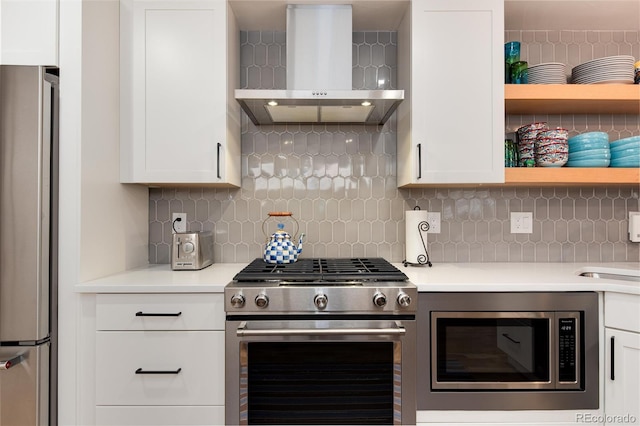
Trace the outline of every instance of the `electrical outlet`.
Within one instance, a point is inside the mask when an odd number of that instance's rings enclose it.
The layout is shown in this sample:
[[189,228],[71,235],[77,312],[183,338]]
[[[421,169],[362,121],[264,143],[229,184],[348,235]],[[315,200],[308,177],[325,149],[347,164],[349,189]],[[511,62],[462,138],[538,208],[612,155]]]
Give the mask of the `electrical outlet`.
[[441,231],[441,213],[439,212],[427,212],[427,223],[428,221],[430,227],[427,233],[440,233]]
[[631,242],[640,242],[640,212],[629,212],[629,222],[628,226],[629,236]]
[[186,213],[172,213],[172,233],[183,233],[187,231],[187,222],[186,224],[187,217]]
[[511,233],[532,233],[532,212],[511,212]]

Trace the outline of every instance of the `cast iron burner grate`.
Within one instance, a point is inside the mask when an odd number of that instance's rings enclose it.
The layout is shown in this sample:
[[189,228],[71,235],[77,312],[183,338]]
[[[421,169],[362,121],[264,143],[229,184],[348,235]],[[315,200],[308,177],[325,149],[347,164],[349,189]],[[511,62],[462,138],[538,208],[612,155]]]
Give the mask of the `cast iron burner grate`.
[[288,264],[269,264],[259,258],[254,260],[234,277],[234,281],[339,281],[408,281],[407,276],[383,258],[322,258],[300,259],[296,262]]

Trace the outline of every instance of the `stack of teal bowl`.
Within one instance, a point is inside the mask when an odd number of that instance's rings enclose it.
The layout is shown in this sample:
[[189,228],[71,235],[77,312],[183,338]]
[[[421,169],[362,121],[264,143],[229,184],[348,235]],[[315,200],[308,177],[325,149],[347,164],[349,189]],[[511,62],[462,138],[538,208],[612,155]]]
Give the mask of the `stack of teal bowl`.
[[611,160],[610,166],[615,167],[636,168],[640,167],[640,135],[626,138],[610,142]]
[[586,132],[568,139],[568,149],[569,153],[568,158],[567,167],[608,167],[611,160],[611,154],[608,134],[604,132]]

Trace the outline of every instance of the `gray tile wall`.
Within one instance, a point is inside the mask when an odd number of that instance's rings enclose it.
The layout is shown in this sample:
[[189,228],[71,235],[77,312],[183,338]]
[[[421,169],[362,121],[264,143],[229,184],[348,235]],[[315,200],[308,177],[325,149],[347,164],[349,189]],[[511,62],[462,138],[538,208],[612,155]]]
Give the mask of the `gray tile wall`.
[[[269,211],[292,211],[306,237],[303,257],[381,256],[397,263],[404,258],[404,212],[418,205],[421,209],[442,212],[442,233],[429,235],[428,248],[433,262],[504,262],[640,261],[640,245],[627,242],[627,212],[640,210],[639,188],[619,187],[549,188],[465,188],[400,190],[396,188],[395,167],[396,122],[394,116],[383,128],[339,125],[280,125],[256,127],[243,114],[242,135],[242,155],[243,177],[241,189],[150,189],[150,232],[149,259],[151,263],[168,263],[172,212],[187,212],[188,229],[215,231],[215,262],[246,262],[260,256],[265,239],[261,226]],[[540,62],[565,61],[569,67],[604,54],[634,54],[638,59],[638,32],[624,32],[621,41],[619,32],[510,31],[505,34],[506,40],[521,40],[523,44],[522,58]],[[285,88],[285,35],[281,32],[242,32],[241,37],[242,88]],[[375,88],[383,78],[391,89],[396,87],[396,34],[387,32],[359,32],[353,38],[353,88]],[[608,131],[611,140],[640,133],[640,119],[630,115],[537,115],[507,117],[507,133],[528,122],[543,120],[569,129],[572,134],[595,130]],[[510,211],[531,211],[534,215],[534,234],[510,234]],[[276,220],[267,221],[269,231],[273,232]],[[285,221],[286,229],[294,231],[294,224]]]

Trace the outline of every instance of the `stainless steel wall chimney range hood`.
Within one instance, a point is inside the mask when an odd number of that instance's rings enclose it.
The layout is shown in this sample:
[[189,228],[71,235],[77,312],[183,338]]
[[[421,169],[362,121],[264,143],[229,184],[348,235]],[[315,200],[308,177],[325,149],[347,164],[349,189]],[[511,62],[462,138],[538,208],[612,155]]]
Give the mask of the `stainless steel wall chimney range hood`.
[[263,90],[235,89],[235,97],[254,124],[297,123],[341,123],[384,124],[404,98],[404,90],[352,90],[352,5],[287,5],[287,47],[286,90]]

